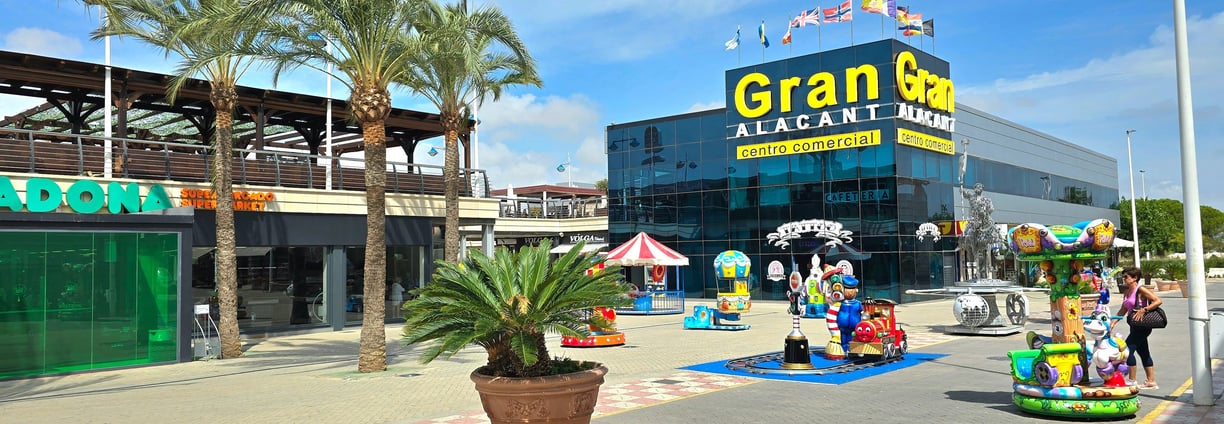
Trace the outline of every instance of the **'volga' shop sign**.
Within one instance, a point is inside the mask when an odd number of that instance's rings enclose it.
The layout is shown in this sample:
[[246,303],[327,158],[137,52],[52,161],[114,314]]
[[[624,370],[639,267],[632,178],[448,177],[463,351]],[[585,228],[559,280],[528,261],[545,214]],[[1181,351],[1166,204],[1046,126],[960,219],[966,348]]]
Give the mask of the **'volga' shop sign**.
[[66,203],[73,212],[84,214],[91,214],[99,211],[105,206],[111,214],[155,211],[174,207],[166,191],[161,185],[154,184],[149,186],[142,202],[140,185],[136,183],[122,184],[118,182],[110,182],[105,186],[94,180],[79,180],[72,183],[65,192],[55,180],[34,177],[26,180],[26,195],[24,199],[19,196],[10,177],[0,175],[0,208],[7,208],[15,213],[24,210],[38,213],[53,212]]
[[606,243],[606,236],[593,234],[572,234],[566,236],[566,244],[576,244],[580,242],[593,243]]

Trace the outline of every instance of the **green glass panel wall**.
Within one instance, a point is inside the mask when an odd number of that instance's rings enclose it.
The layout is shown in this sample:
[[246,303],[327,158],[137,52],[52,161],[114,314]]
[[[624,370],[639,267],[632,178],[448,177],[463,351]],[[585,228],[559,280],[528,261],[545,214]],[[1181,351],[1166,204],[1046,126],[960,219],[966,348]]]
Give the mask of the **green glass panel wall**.
[[0,231],[0,332],[0,379],[174,361],[176,356],[179,275],[179,235],[174,233],[10,232]]

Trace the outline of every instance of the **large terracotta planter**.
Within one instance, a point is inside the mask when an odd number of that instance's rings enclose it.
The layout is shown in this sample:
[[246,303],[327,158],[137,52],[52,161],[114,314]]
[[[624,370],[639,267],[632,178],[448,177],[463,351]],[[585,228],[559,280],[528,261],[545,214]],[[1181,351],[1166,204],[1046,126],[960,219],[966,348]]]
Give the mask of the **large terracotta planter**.
[[1166,291],[1177,290],[1177,281],[1171,280],[1162,280],[1157,283],[1158,291],[1162,292]]
[[604,366],[599,365],[593,369],[574,373],[552,376],[523,378],[495,377],[481,374],[479,369],[473,372],[470,377],[479,393],[483,407],[492,424],[529,423],[584,424],[589,423],[597,401],[599,388],[608,369]]
[[1188,280],[1178,280],[1177,285],[1183,297],[1188,298],[1189,296],[1189,289]]

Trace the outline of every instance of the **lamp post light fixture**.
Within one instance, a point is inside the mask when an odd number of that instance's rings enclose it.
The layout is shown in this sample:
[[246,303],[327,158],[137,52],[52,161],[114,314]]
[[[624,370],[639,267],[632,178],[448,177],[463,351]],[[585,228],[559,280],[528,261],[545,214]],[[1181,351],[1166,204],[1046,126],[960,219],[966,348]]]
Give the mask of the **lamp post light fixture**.
[[562,173],[566,173],[568,180],[568,186],[573,188],[572,175],[572,171],[568,169],[571,164],[571,159],[569,154],[567,152],[567,158],[566,162],[560,164],[555,168],[557,172]]
[[1132,149],[1131,148],[1130,135],[1137,130],[1130,129],[1125,131],[1127,144],[1128,162],[1128,171],[1130,183],[1130,200],[1132,220],[1132,236],[1134,245],[1133,248],[1135,267],[1140,268],[1141,261],[1140,256],[1139,240],[1137,226],[1137,222],[1136,203],[1133,176]]

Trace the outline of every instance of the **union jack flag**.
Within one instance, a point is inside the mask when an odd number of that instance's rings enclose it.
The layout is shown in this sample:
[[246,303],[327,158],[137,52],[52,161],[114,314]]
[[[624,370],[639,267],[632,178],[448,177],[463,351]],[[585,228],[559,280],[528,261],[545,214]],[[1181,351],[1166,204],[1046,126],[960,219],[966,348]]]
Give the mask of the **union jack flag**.
[[824,20],[825,23],[847,22],[852,20],[852,9],[850,0],[846,0],[838,6],[833,8],[827,8],[823,10]]
[[821,22],[821,15],[819,7],[809,10],[804,10],[790,22],[790,27],[803,27],[807,25],[819,25]]

